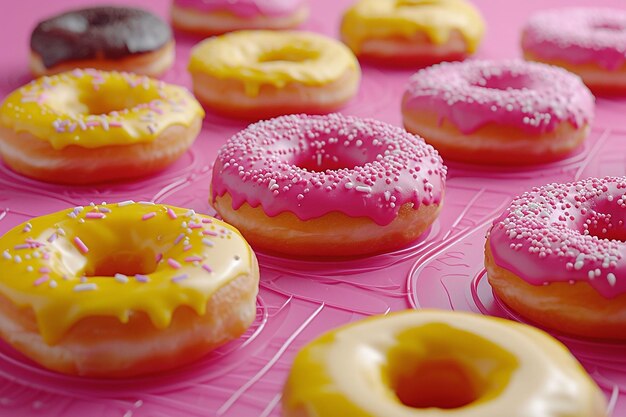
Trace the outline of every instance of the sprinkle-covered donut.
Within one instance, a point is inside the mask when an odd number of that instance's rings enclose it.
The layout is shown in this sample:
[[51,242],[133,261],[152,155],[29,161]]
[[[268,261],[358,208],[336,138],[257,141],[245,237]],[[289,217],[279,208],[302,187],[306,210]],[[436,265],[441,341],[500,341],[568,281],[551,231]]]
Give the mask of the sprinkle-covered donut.
[[74,10],[55,16],[38,23],[30,38],[31,55],[30,68],[36,76],[59,73],[77,68],[91,68],[131,72],[151,76],[157,76],[163,73],[172,65],[174,58],[174,42],[170,27],[160,18],[145,10],[125,7],[101,6],[97,7]]
[[314,114],[328,113],[340,108],[357,94],[362,74],[357,59],[347,47],[334,39],[311,32],[253,30],[234,32],[204,40],[193,48],[189,64],[194,93],[203,104],[214,112],[231,117],[256,121],[285,114],[301,113]]
[[560,66],[581,76],[583,80],[594,92],[620,94],[626,93],[626,10],[599,8],[563,8],[538,12],[531,17],[523,28],[521,45],[526,59]]
[[494,222],[486,246],[486,264],[490,283],[499,297],[510,307],[525,317],[543,326],[561,332],[584,336],[617,339],[626,339],[626,199],[626,178],[593,178],[573,183],[549,185],[535,189],[516,198],[508,209]]
[[456,63],[443,63],[419,71],[410,80],[402,101],[402,110],[405,126],[408,131],[421,135],[446,158],[468,162],[504,165],[523,165],[560,159],[572,152],[587,136],[594,113],[594,97],[577,76],[557,67],[517,60],[507,61],[477,61]]
[[341,25],[342,40],[360,57],[387,65],[429,65],[443,61],[460,60],[476,52],[485,30],[485,24],[478,10],[467,0],[359,0],[345,12]]
[[67,73],[41,77],[10,94],[0,106],[0,154],[7,165],[17,172],[42,181],[75,184],[93,183],[138,177],[154,173],[165,168],[181,156],[192,144],[200,130],[204,111],[192,95],[184,88],[134,74],[77,69]]
[[282,408],[284,417],[502,417],[608,417],[604,394],[565,347],[545,333],[529,326],[501,319],[457,312],[428,310],[410,310],[365,319],[328,332],[305,346],[296,356],[283,391]]
[[241,335],[255,318],[259,273],[255,255],[236,229],[216,219],[184,209],[146,202],[126,202],[77,207],[33,219],[12,229],[0,238],[0,336],[8,343],[44,367],[63,373],[97,377],[124,377],[155,372],[176,367],[194,360],[220,345]]
[[255,248],[300,255],[353,255],[384,251],[401,247],[414,240],[436,219],[443,199],[446,170],[437,152],[420,138],[401,129],[375,120],[333,114],[326,116],[289,115],[254,124],[232,137],[219,151],[213,170],[211,202],[224,219],[239,228]]
[[171,7],[172,24],[177,29],[200,34],[205,36],[212,35],[217,35],[232,31],[248,29],[287,29],[294,28],[302,23],[309,17],[309,0],[173,0]]

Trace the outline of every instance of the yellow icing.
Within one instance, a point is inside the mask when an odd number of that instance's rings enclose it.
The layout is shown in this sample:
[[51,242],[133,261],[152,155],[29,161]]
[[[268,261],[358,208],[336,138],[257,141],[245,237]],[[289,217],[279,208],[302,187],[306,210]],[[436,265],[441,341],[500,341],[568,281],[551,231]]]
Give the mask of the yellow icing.
[[191,94],[182,87],[171,85],[148,77],[125,73],[78,69],[73,71],[51,76],[44,76],[16,90],[7,97],[0,108],[0,125],[17,132],[27,132],[42,140],[49,142],[54,149],[62,149],[72,144],[86,148],[96,148],[111,145],[122,145],[153,141],[165,128],[176,124],[188,126],[195,120],[204,116],[203,109]]
[[[200,315],[204,315],[207,302],[213,293],[242,274],[258,274],[253,252],[238,231],[224,222],[184,209],[162,205],[122,203],[90,206],[67,210],[36,218],[9,231],[0,240],[0,293],[20,307],[30,307],[34,311],[40,332],[47,343],[54,345],[74,323],[88,316],[113,316],[126,323],[132,311],[144,311],[157,328],[167,328],[175,309],[182,305],[189,306]],[[79,239],[89,249],[85,254],[75,239]],[[100,213],[104,218],[89,218],[88,213]],[[136,274],[148,276],[148,282],[141,282],[144,278]]]
[[[412,310],[363,320],[326,333],[302,349],[296,357],[283,392],[283,413],[284,417],[307,416],[325,417],[336,416],[367,417],[431,417],[449,415],[468,417],[501,416],[516,417],[539,415],[547,417],[583,417],[604,415],[604,396],[584,370],[561,344],[536,329],[508,321],[463,313],[428,310]],[[413,394],[442,392],[444,398],[458,397],[461,391],[474,391],[474,397],[468,402],[456,407],[444,408],[427,403],[413,406],[401,401],[400,390]],[[451,369],[460,371],[468,382],[447,384],[441,373]]]
[[364,41],[371,39],[402,37],[410,39],[417,33],[422,32],[435,44],[440,45],[447,42],[452,31],[456,30],[460,32],[467,44],[469,54],[475,52],[484,34],[485,26],[483,19],[475,7],[465,0],[360,0],[344,14],[341,29],[344,40],[349,47],[358,54]]
[[309,86],[319,86],[338,80],[349,70],[360,72],[359,64],[352,52],[341,43],[333,39],[313,33],[288,31],[239,31],[208,39],[193,47],[188,70],[193,73],[203,73],[219,79],[235,79],[244,83],[246,94],[251,97],[257,96],[261,85],[271,85],[281,89],[289,83],[299,83]]

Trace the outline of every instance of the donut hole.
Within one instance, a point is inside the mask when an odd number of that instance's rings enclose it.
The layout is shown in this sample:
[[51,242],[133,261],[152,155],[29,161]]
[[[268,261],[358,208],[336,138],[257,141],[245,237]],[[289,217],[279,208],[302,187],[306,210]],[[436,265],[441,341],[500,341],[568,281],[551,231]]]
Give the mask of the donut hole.
[[81,107],[78,113],[94,115],[101,115],[108,114],[115,111],[121,111],[139,106],[148,104],[150,102],[159,98],[157,93],[149,90],[134,89],[132,93],[128,91],[116,91],[115,85],[108,88],[104,92],[103,89],[88,91],[84,91],[78,97],[79,103],[75,103]]
[[129,276],[140,274],[143,275],[154,273],[157,267],[156,256],[152,250],[146,249],[131,251],[116,251],[109,253],[93,262],[85,271],[85,276],[89,277],[93,276],[112,277],[119,273]]
[[260,63],[285,62],[294,63],[300,63],[319,58],[319,52],[315,50],[302,48],[295,46],[286,46],[279,49],[270,50],[263,53],[257,58]]
[[160,98],[157,88],[152,86],[138,88],[134,88],[126,82],[117,82],[107,83],[105,87],[87,77],[83,79],[64,85],[56,86],[53,92],[49,94],[46,103],[52,110],[59,114],[92,115],[105,115],[115,111],[119,112],[138,107],[146,107]]
[[613,32],[622,32],[626,30],[626,26],[619,22],[614,22],[606,21],[604,22],[599,22],[591,25],[591,29],[596,31]]
[[364,158],[359,158],[360,155],[336,155],[320,153],[316,153],[311,155],[299,155],[297,159],[293,161],[293,165],[311,172],[324,172],[329,170],[352,169],[365,163]]
[[502,73],[500,74],[495,74],[488,76],[482,78],[473,83],[473,86],[497,90],[518,90],[530,88],[530,83],[527,75],[506,73]]
[[453,409],[466,406],[477,400],[481,393],[477,391],[471,369],[467,369],[464,365],[451,358],[439,358],[422,362],[411,367],[411,372],[404,373],[397,378],[395,392],[398,398],[404,405],[414,408],[430,408]]
[[394,394],[404,406],[419,409],[435,408],[448,410],[462,408],[479,401],[497,396],[508,384],[518,364],[514,356],[492,342],[478,335],[460,330],[443,323],[432,323],[408,330],[398,336],[398,342],[388,355],[387,379]]

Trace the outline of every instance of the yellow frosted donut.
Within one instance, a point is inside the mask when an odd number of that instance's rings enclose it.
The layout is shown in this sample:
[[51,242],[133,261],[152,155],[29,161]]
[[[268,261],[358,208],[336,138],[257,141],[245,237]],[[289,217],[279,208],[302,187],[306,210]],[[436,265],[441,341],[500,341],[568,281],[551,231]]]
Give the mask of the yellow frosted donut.
[[564,346],[543,332],[531,327],[510,321],[465,313],[424,310],[412,310],[363,320],[327,333],[305,347],[297,355],[283,392],[283,417],[324,417],[339,416],[362,417],[508,417],[607,417],[605,398],[600,390]]
[[241,335],[254,320],[259,273],[255,255],[236,229],[218,220],[184,209],[148,203],[125,202],[74,208],[36,218],[9,231],[0,240],[0,337],[27,356],[47,368],[63,373],[97,377],[124,377],[155,372],[176,367],[196,359],[218,346]]
[[0,106],[0,154],[9,167],[26,176],[48,182],[79,184],[102,182],[137,177],[153,173],[171,164],[190,147],[199,132],[204,113],[200,105],[186,89],[146,77],[127,73],[77,69],[73,71],[51,76],[44,76],[11,93]]
[[464,0],[359,0],[344,14],[341,26],[342,40],[360,57],[391,65],[406,64],[430,65],[438,62],[462,59],[476,51],[485,31],[485,24],[478,10],[470,3]]
[[341,43],[321,35],[305,32],[259,30],[255,31],[239,31],[205,40],[193,48],[189,68],[192,77],[194,93],[205,106],[215,112],[236,118],[256,120],[292,113],[328,113],[341,107],[357,93],[360,80],[360,67],[354,55]]

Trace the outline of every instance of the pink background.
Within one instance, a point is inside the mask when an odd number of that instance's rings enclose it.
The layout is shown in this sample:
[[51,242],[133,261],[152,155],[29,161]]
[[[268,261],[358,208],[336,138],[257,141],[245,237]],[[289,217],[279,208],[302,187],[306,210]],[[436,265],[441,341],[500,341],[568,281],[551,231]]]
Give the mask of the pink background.
[[[280,392],[296,350],[325,330],[370,315],[408,308],[430,307],[472,311],[515,318],[493,299],[482,267],[484,234],[492,220],[507,206],[513,196],[533,186],[594,176],[626,175],[626,129],[620,125],[626,111],[626,99],[599,99],[591,136],[580,153],[562,162],[526,169],[486,169],[450,164],[447,196],[441,216],[428,233],[411,247],[394,253],[369,258],[334,262],[299,261],[260,255],[261,281],[257,320],[245,336],[185,368],[152,377],[120,381],[93,380],[62,376],[42,369],[0,342],[0,416],[108,416],[131,417],[200,416],[263,417],[280,415]],[[207,201],[213,159],[219,146],[245,124],[208,114],[203,131],[191,150],[172,167],[151,179],[107,186],[63,187],[28,180],[0,165],[0,233],[32,217],[93,201],[149,200],[192,208],[201,213],[214,213]],[[31,79],[27,69],[29,34],[37,21],[72,7],[94,4],[86,0],[22,0],[11,2],[3,0],[0,15],[0,98]],[[530,13],[550,5],[602,5],[625,8],[623,0],[528,0],[524,1],[476,0],[488,23],[488,33],[477,57],[487,58],[519,58],[519,30]],[[626,345],[561,338],[608,394],[615,416],[626,416]],[[360,94],[343,112],[400,125],[399,101],[406,81],[412,71],[365,67]],[[341,12],[350,4],[350,0],[313,0],[312,16],[304,28],[336,37]],[[190,87],[190,79],[185,69],[190,47],[200,39],[177,34],[177,62],[163,79]],[[168,0],[135,0],[132,4],[149,9],[166,18]],[[109,3],[129,4],[122,0]]]

